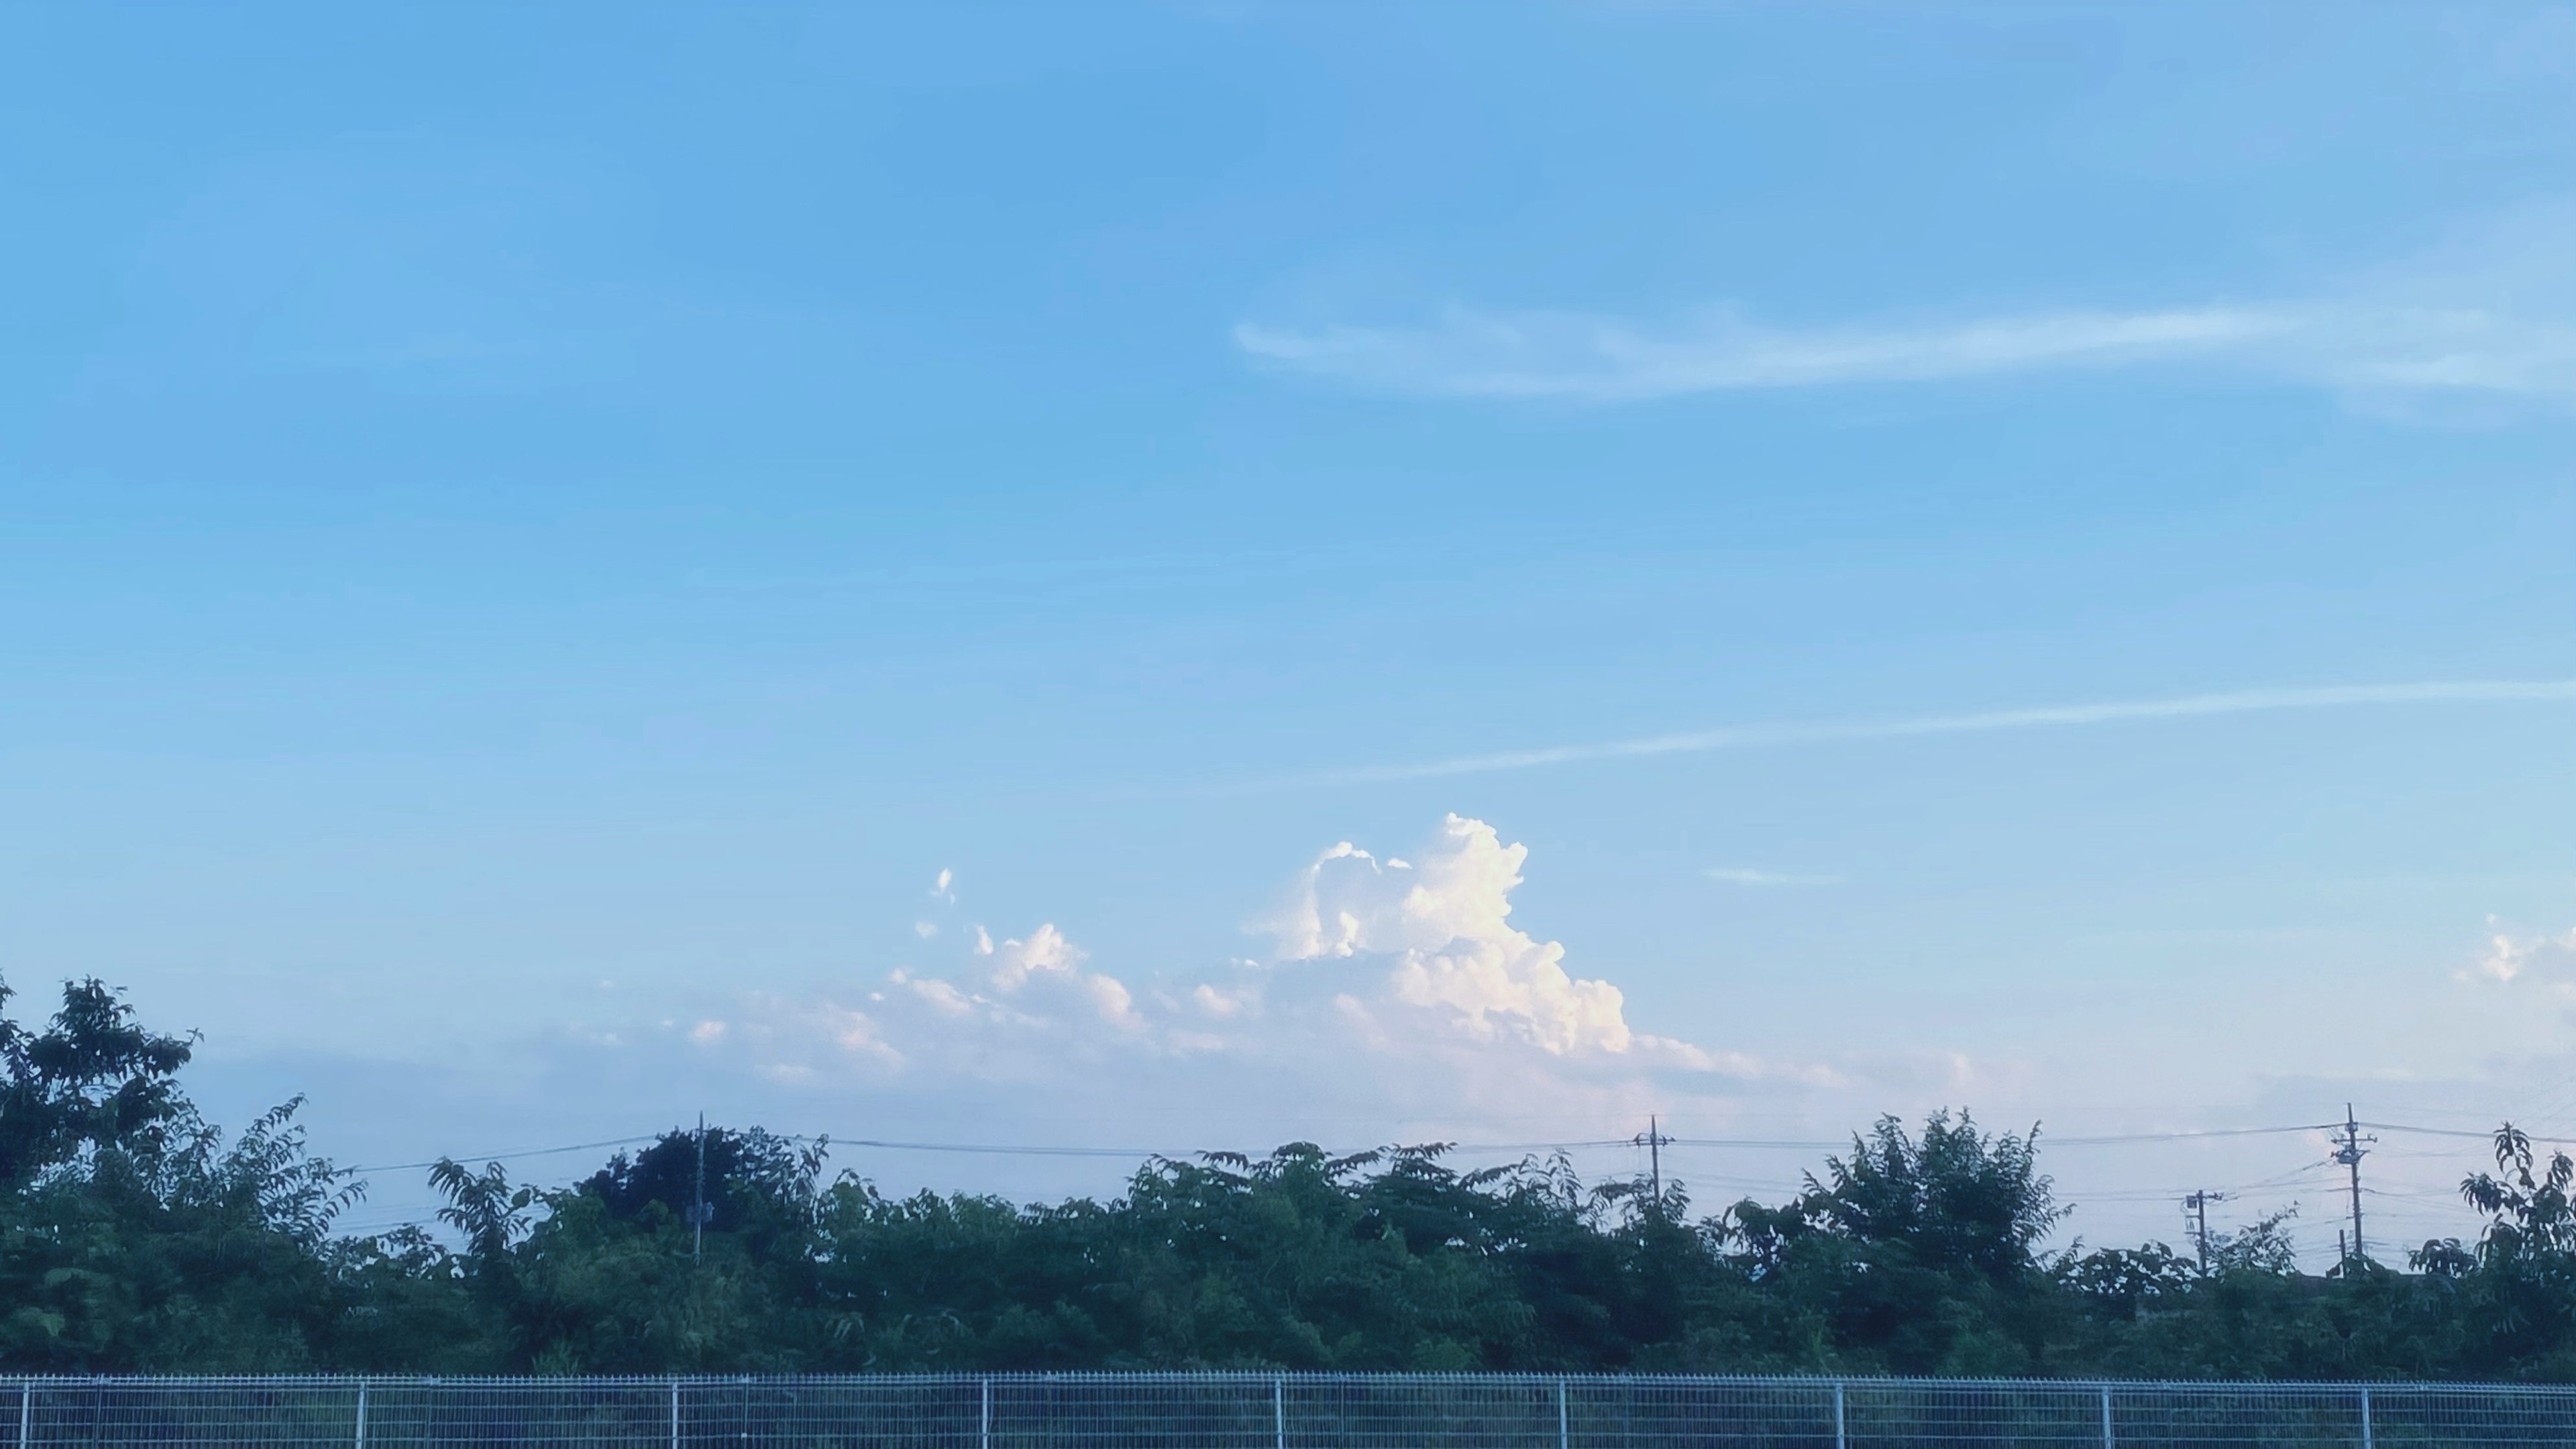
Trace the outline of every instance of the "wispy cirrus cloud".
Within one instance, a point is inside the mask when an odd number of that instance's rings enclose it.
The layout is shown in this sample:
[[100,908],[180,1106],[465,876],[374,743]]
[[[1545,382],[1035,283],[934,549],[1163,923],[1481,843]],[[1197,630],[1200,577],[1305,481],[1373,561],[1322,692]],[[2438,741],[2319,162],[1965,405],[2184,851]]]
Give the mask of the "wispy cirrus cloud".
[[1716,392],[1959,379],[2051,370],[2104,369],[2190,362],[2229,366],[2245,373],[2357,392],[2464,394],[2576,404],[2576,323],[2531,313],[2469,307],[2304,304],[2027,313],[1924,325],[1776,327],[1723,312],[1663,323],[1562,311],[1492,312],[1456,308],[1418,326],[1327,325],[1303,328],[1246,321],[1233,331],[1237,347],[1260,363],[1366,388],[1437,397],[1619,403]]
[[1245,322],[1234,331],[1239,348],[1262,361],[1365,386],[1453,397],[1552,398],[1612,402],[1716,391],[1952,378],[2046,366],[2123,364],[2242,346],[2295,326],[2287,316],[2247,309],[2211,308],[2127,313],[2074,312],[1988,319],[1924,328],[1775,328],[1720,314],[1660,327],[1625,319],[1558,311],[1499,313],[1454,309],[1420,327],[1328,326],[1303,330]]
[[2139,306],[2076,306],[2019,310],[1932,310],[1791,324],[1765,320],[1732,304],[1627,317],[1578,308],[1457,307],[1392,323],[1321,312],[1302,322],[1249,318],[1233,329],[1236,346],[1258,364],[1365,388],[1435,397],[1614,403],[1733,391],[1928,382],[2046,372],[2184,365],[2386,399],[2462,398],[2576,406],[2576,252],[2565,241],[2576,228],[2576,198],[2554,198],[2461,219],[2423,249],[2378,263],[2342,268],[2288,294],[2270,291]]
[[2519,703],[2576,702],[2576,679],[2425,681],[2389,684],[2257,689],[1877,720],[1749,725],[1348,769],[1305,778],[1336,783],[1363,783],[1499,772],[1589,761],[1742,748],[2024,730],[2283,711],[2443,703]]
[[1842,883],[1839,876],[1788,873],[1741,867],[1710,867],[1702,872],[1702,876],[1719,883],[1755,889],[1834,885]]

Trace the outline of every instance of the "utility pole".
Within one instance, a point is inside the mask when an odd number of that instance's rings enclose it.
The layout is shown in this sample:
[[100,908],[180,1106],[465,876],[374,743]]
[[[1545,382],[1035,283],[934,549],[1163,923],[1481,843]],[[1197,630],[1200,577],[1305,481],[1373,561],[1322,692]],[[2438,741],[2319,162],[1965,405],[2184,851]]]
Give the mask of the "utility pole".
[[2187,1214],[2191,1219],[2199,1266],[2206,1273],[2209,1260],[2209,1237],[2207,1219],[2207,1208],[2210,1203],[2225,1200],[2226,1194],[2222,1192],[2197,1190],[2182,1199]]
[[704,1227],[708,1216],[705,1198],[705,1119],[702,1111],[698,1119],[695,1148],[696,1152],[695,1183],[691,1213],[693,1228],[692,1263],[702,1262],[703,1237]]
[[2346,1263],[2366,1257],[2362,1229],[2362,1213],[2358,1170],[2360,1161],[2367,1151],[2363,1144],[2376,1141],[2375,1137],[2365,1138],[2359,1132],[2351,1104],[2347,1103],[2347,1118],[2341,1138],[2331,1160],[2347,1167],[2349,1173],[2351,1234]]
[[1659,1215],[1663,1204],[1660,1175],[1660,1147],[1674,1140],[1660,1133],[1658,1117],[1650,1115],[1650,1125],[1647,1132],[1632,1138],[1632,1144],[1647,1148],[1650,1155],[1650,1179],[1652,1187],[1652,1200]]

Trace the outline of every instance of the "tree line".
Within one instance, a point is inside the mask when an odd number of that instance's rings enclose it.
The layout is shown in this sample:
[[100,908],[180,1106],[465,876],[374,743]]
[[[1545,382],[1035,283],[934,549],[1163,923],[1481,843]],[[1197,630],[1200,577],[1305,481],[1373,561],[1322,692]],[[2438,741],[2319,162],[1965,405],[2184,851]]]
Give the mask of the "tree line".
[[2063,1211],[2038,1163],[2038,1135],[1989,1132],[1964,1114],[1878,1122],[1784,1202],[1701,1211],[1673,1185],[1583,1182],[1561,1158],[1462,1173],[1434,1145],[1335,1157],[1311,1145],[1146,1163],[1116,1198],[1027,1205],[975,1194],[890,1197],[851,1175],[825,1176],[822,1151],[756,1129],[669,1133],[563,1190],[513,1183],[498,1165],[437,1164],[441,1227],[349,1236],[333,1226],[364,1186],[308,1150],[290,1101],[229,1137],[205,1121],[179,1084],[193,1041],[147,1030],[119,995],[93,980],[67,984],[50,1019],[23,1023],[0,986],[0,1373],[748,1373],[1215,1368],[2576,1380],[2576,1168],[2507,1126],[2462,1194],[2487,1220],[2476,1239],[2426,1242],[2400,1266],[2358,1261],[2322,1277],[2299,1272],[2278,1218],[2215,1240],[2207,1259],[2167,1247],[2046,1249]]

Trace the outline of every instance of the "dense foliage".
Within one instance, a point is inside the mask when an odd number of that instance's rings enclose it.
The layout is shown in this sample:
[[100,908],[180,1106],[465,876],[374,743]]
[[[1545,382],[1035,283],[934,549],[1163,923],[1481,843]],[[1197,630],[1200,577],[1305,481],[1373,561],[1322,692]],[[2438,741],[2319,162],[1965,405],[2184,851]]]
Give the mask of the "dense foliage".
[[821,1151],[755,1130],[672,1134],[563,1191],[513,1184],[498,1166],[438,1165],[444,1227],[350,1239],[331,1226],[360,1188],[306,1151],[289,1102],[229,1141],[202,1121],[177,1082],[192,1042],[146,1031],[114,993],[84,981],[40,1030],[8,1020],[0,989],[0,1370],[25,1371],[717,1372],[1195,1367],[2247,1376],[2576,1378],[2576,1167],[2507,1128],[2463,1196],[2490,1220],[2476,1243],[2428,1242],[2402,1271],[2367,1263],[2321,1279],[2296,1272],[2276,1220],[2217,1243],[2207,1262],[2165,1248],[2044,1251],[2060,1215],[2030,1135],[1988,1134],[1965,1116],[1934,1115],[1917,1133],[1885,1118],[1791,1201],[1697,1216],[1680,1189],[1580,1182],[1562,1161],[1460,1174],[1432,1147],[1335,1157],[1301,1143],[1262,1157],[1150,1162],[1115,1201],[1026,1206],[975,1196],[887,1198],[863,1180],[824,1177]]

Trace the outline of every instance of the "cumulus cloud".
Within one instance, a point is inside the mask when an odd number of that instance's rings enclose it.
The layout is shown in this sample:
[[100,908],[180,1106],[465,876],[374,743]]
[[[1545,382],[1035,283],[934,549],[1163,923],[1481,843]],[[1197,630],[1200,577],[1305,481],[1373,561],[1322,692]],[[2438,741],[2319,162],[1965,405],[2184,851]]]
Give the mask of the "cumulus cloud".
[[2518,936],[2501,930],[2491,934],[2485,951],[2468,974],[2476,978],[2498,983],[2510,983],[2519,980],[2544,980],[2561,985],[2576,975],[2576,928],[2563,934]]
[[1239,1016],[1257,1007],[1259,999],[1257,988],[1247,987],[1227,990],[1202,981],[1191,988],[1189,999],[1193,1007],[1205,1016],[1216,1018],[1230,1018]]
[[1638,1041],[1625,1020],[1623,993],[1606,980],[1576,978],[1565,970],[1563,944],[1538,940],[1510,924],[1510,893],[1521,884],[1527,847],[1503,844],[1492,826],[1451,813],[1417,862],[1377,859],[1347,842],[1332,847],[1308,868],[1278,943],[1283,960],[1383,955],[1393,959],[1388,991],[1395,1002],[1448,1014],[1460,1030],[1479,1040],[1515,1037],[1556,1055],[1583,1051],[1628,1052]]
[[950,1016],[983,1014],[1032,1020],[1045,1018],[1056,1004],[1075,1002],[1099,1019],[1125,1028],[1141,1025],[1130,990],[1116,978],[1086,968],[1088,955],[1051,923],[1042,923],[1024,939],[1008,939],[996,944],[978,927],[975,970],[964,987],[936,978],[916,978],[899,971],[895,982]]
[[1006,994],[1019,991],[1033,974],[1067,975],[1073,972],[1082,954],[1051,924],[1041,924],[1027,940],[1007,940],[998,947],[981,953],[991,958],[986,977],[995,989]]
[[896,969],[852,988],[822,988],[806,998],[758,996],[685,1032],[691,1050],[793,1083],[853,1077],[887,1090],[1029,1091],[1051,1103],[1187,1099],[1200,1094],[1314,1110],[1317,1102],[1447,1121],[1578,1113],[1618,1119],[1683,1103],[1839,1084],[1832,1070],[1704,1047],[1633,1025],[1626,996],[1603,972],[1571,970],[1567,946],[1520,929],[1512,903],[1530,853],[1480,820],[1448,815],[1419,850],[1384,857],[1347,842],[1324,851],[1293,877],[1267,930],[1275,946],[1265,957],[1135,975],[1109,973],[1052,921],[999,941],[976,925],[943,970]]

